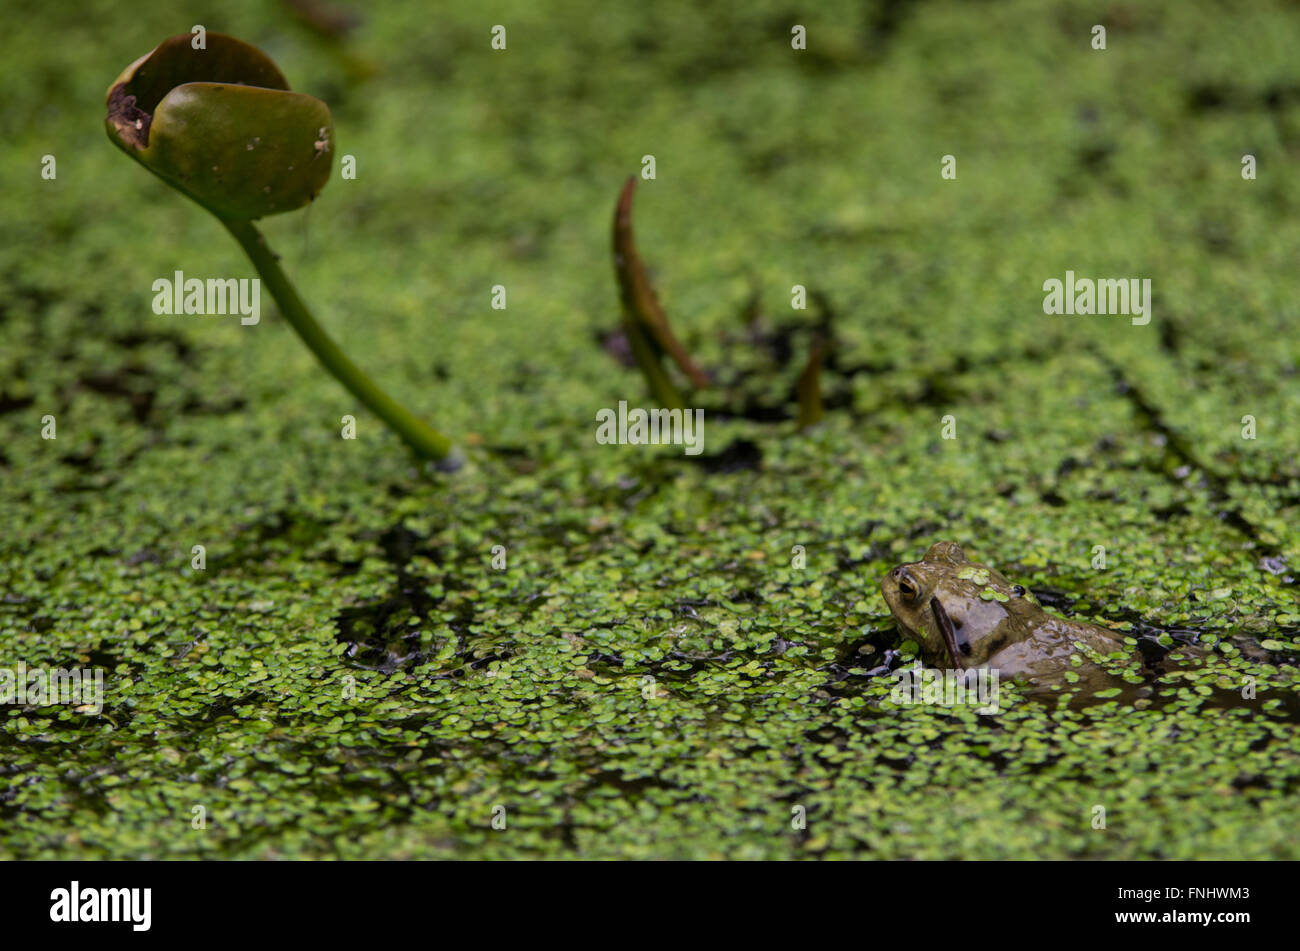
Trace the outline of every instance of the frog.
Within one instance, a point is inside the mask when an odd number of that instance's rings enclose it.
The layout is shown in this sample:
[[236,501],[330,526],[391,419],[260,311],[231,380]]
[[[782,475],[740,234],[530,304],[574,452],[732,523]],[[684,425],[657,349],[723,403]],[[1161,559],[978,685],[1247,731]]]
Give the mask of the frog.
[[1012,582],[991,566],[970,561],[958,543],[943,541],[934,543],[921,561],[900,565],[885,575],[880,584],[886,602],[902,634],[916,639],[923,661],[929,665],[964,670],[982,667],[998,670],[999,676],[1044,688],[1071,682],[1094,690],[1108,684],[1110,677],[1075,646],[1079,644],[1103,654],[1133,654],[1120,633],[1090,623],[1060,617],[1046,611],[1027,588]]

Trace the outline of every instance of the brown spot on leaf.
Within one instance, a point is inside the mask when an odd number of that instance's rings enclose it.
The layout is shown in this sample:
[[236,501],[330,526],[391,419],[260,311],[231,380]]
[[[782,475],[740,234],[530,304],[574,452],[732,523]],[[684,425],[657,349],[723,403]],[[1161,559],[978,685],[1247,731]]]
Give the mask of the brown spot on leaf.
[[107,119],[113,122],[119,138],[141,150],[147,147],[152,116],[136,106],[136,96],[126,93],[124,84],[117,84],[109,93]]

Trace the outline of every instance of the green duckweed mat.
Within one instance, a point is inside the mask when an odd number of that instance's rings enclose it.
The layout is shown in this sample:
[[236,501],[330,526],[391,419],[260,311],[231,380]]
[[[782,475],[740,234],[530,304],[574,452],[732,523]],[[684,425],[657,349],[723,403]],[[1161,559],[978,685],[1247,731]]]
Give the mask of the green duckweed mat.
[[[4,8],[0,145],[0,668],[102,668],[104,707],[0,705],[0,858],[1299,858],[1300,475],[1297,295],[1300,12],[1290,3],[1035,3],[602,4],[374,5],[347,36],[330,38],[284,3],[56,3]],[[427,472],[319,366],[264,296],[261,323],[152,313],[155,279],[255,275],[217,221],[124,158],[104,136],[104,91],[127,63],[195,23],[251,41],[333,110],[338,154],[355,157],[356,179],[334,178],[309,210],[266,220],[262,228],[315,314],[359,365],[464,448],[460,472]],[[997,717],[960,707],[890,704],[891,678],[868,674],[903,645],[877,587],[882,574],[950,538],[1065,613],[1119,629],[1140,642],[1196,638],[1212,655],[1203,666],[1141,678],[1143,700],[1030,698],[1007,686]],[[604,407],[650,405],[642,377],[620,359],[609,223],[619,188],[652,154],[656,174],[637,189],[637,239],[679,338],[719,382],[691,403],[707,408],[703,450],[597,444],[594,417]],[[1152,320],[1043,314],[1043,282],[1077,276],[1151,279]],[[830,327],[822,424],[800,432],[794,390],[816,332]],[[791,50],[792,25],[806,26],[807,50]],[[791,308],[793,285],[808,288],[808,309]]]

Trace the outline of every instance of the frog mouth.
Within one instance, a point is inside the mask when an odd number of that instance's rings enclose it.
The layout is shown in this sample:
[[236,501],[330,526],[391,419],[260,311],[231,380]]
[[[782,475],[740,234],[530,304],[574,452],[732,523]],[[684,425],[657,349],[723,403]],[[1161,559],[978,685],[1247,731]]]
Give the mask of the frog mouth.
[[930,607],[935,620],[949,650],[950,656],[954,664],[960,669],[966,669],[962,658],[971,654],[971,648],[969,642],[964,636],[959,636],[951,620],[937,597],[930,600]]

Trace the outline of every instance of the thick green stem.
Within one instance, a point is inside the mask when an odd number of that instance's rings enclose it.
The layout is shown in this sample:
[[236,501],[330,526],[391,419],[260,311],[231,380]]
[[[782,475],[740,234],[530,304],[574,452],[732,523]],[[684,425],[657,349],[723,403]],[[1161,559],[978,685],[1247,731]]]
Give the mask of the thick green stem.
[[375,385],[342,351],[317,323],[281,269],[275,256],[251,221],[220,219],[244,249],[287,320],[320,361],[353,395],[378,416],[420,456],[437,460],[446,459],[451,449],[450,441],[417,418]]

